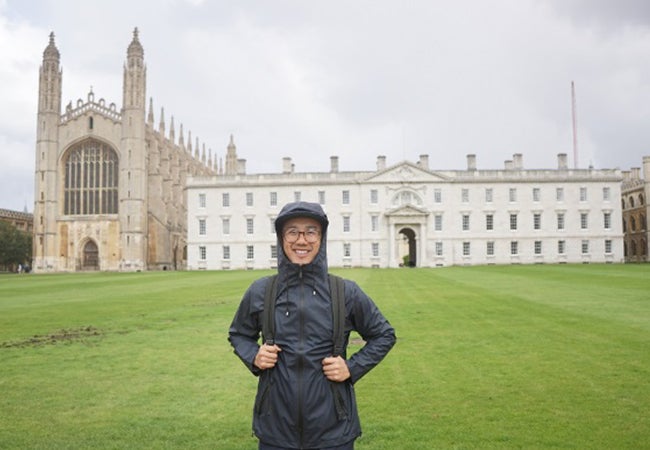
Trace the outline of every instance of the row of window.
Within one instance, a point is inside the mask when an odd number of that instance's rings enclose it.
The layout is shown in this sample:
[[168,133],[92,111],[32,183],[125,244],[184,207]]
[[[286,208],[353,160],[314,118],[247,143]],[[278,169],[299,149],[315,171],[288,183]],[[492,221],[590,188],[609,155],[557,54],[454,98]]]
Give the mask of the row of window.
[[[419,195],[411,191],[403,191],[393,196],[391,203],[392,205],[415,204],[421,205],[423,202]],[[519,188],[508,188],[508,199],[510,203],[514,203],[518,201]],[[494,188],[485,188],[484,193],[484,199],[486,203],[492,203],[494,200]],[[369,200],[370,204],[378,204],[379,200],[379,192],[376,188],[369,191]],[[350,190],[341,190],[341,203],[344,205],[349,205],[351,201]],[[461,188],[461,203],[470,203],[470,188]],[[542,194],[541,188],[535,187],[532,190],[532,202],[541,202]],[[248,207],[254,207],[254,192],[245,192],[245,205]],[[565,200],[565,189],[562,187],[557,187],[555,193],[555,200],[561,202]],[[579,202],[585,202],[588,200],[588,191],[587,187],[579,187]],[[274,191],[269,192],[269,206],[278,206],[278,193]],[[231,197],[230,193],[226,192],[222,194],[222,207],[231,207]],[[610,187],[602,187],[602,201],[611,201],[611,191]],[[433,191],[434,203],[442,203],[442,190],[436,187]],[[317,202],[323,206],[326,202],[326,192],[321,190],[317,192]],[[204,208],[207,206],[206,193],[199,193],[199,207]],[[302,201],[302,191],[294,191],[293,196],[293,201]]]
[[[566,216],[564,212],[558,212],[556,215],[556,224],[557,230],[564,230],[566,225]],[[519,214],[511,213],[509,216],[509,229],[514,231],[519,229]],[[611,230],[612,226],[612,217],[611,212],[603,212],[603,229],[607,230]],[[589,228],[589,213],[585,212],[580,212],[580,229],[585,230]],[[542,230],[542,213],[533,213],[533,230]],[[494,230],[494,214],[485,214],[485,230],[490,231]],[[462,231],[470,231],[470,214],[462,214]],[[442,230],[442,215],[438,214],[434,216],[434,228],[437,232]]]
[[[610,212],[603,212],[602,221],[603,229],[608,230],[612,230],[612,216]],[[557,230],[564,230],[566,225],[566,217],[564,212],[560,212],[556,214],[556,224]],[[509,229],[515,231],[519,229],[519,214],[509,214]],[[485,231],[493,231],[495,226],[494,214],[485,214]],[[542,213],[533,213],[533,230],[542,230]],[[443,231],[443,214],[434,214],[434,231]],[[589,213],[584,212],[580,214],[580,229],[585,230],[589,229]],[[370,215],[370,232],[376,232],[379,230],[379,215]],[[201,217],[198,221],[199,236],[203,236],[207,235],[207,219]],[[351,216],[342,216],[342,232],[347,233],[351,231]],[[470,231],[470,214],[462,214],[461,229],[464,231]],[[251,235],[255,234],[254,218],[248,217],[246,220],[246,234]],[[222,234],[226,235],[230,234],[231,223],[230,218],[222,218]],[[269,227],[270,233],[275,233],[274,223],[275,219],[271,217]]]
[[[510,256],[518,256],[520,253],[520,245],[519,241],[510,241]],[[565,255],[567,251],[567,242],[564,240],[557,240],[557,255]],[[538,240],[533,242],[533,255],[543,255],[543,241]],[[486,256],[495,256],[495,241],[488,241],[486,244]],[[586,255],[590,253],[590,240],[581,240],[581,254]],[[471,242],[463,242],[463,256],[466,257],[471,256]],[[612,254],[612,240],[608,239],[604,241],[605,254]],[[442,242],[435,242],[435,248],[436,256],[443,256]]]
[[[231,223],[230,218],[221,218],[222,226],[222,235],[230,235]],[[207,235],[207,219],[201,218],[198,221],[199,236],[203,236]],[[255,234],[254,218],[248,217],[250,218],[246,218],[246,234],[251,235]],[[371,218],[371,231],[378,231],[379,225],[379,216],[374,214]],[[350,216],[343,216],[343,232],[350,232],[350,224],[351,220]],[[269,222],[269,232],[273,234],[275,233],[275,218],[271,218]]]
[[[231,260],[231,249],[230,245],[222,245],[222,260]],[[246,259],[251,260],[255,258],[255,245],[246,245]],[[350,243],[343,243],[343,256],[347,258],[351,257],[352,248]],[[207,250],[206,246],[199,246],[199,259],[203,261],[207,260]],[[372,257],[379,257],[379,243],[375,242],[371,244]],[[270,256],[273,260],[277,258],[277,245],[270,245]]]
[[[489,257],[495,256],[496,244],[494,241],[487,241],[485,248],[485,255]],[[558,240],[556,245],[556,251],[558,255],[565,255],[567,252],[567,242],[564,240]],[[520,241],[510,241],[510,256],[520,256]],[[533,254],[539,256],[543,255],[543,241],[538,240],[533,242]],[[462,243],[462,253],[463,257],[467,257],[472,256],[471,242],[467,241]],[[590,253],[590,240],[580,240],[581,255],[587,255]],[[231,249],[230,245],[222,245],[222,260],[231,260]],[[435,241],[435,256],[440,257],[444,255],[443,241]],[[246,245],[246,259],[251,260],[255,258],[255,245]],[[371,245],[371,253],[372,257],[380,257],[380,244],[374,241]],[[352,251],[352,245],[349,243],[343,243],[343,257],[347,258],[351,257]],[[605,254],[611,254],[613,250],[613,241],[607,238],[604,242]],[[207,246],[199,246],[199,260],[203,261],[207,260]],[[271,258],[277,258],[277,245],[270,245]]]
[[[245,192],[245,204],[248,208],[254,206],[254,196],[253,192]],[[269,206],[278,206],[278,192],[273,191],[269,193]],[[350,204],[350,190],[342,190],[341,204],[348,205]],[[230,193],[222,193],[222,207],[231,207],[231,198]],[[378,190],[374,189],[370,191],[370,204],[378,204]],[[199,208],[206,208],[207,204],[206,193],[199,193]],[[325,196],[325,191],[318,191],[317,196],[318,196],[317,200],[319,204],[323,205],[326,203]],[[294,191],[293,200],[294,202],[302,201],[302,192],[298,191]]]

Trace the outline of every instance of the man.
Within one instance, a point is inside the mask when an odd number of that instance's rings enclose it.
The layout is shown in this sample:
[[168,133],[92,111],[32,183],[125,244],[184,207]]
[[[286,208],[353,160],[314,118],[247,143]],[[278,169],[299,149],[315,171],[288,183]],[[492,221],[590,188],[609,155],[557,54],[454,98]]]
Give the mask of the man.
[[273,343],[259,345],[258,341],[262,327],[265,294],[268,277],[253,282],[244,295],[229,330],[229,340],[236,353],[252,373],[259,377],[253,417],[253,431],[260,441],[259,450],[293,449],[353,449],[355,440],[361,433],[353,385],[382,360],[395,343],[395,331],[370,298],[352,281],[344,280],[345,316],[345,336],[343,348],[347,347],[350,331],[355,330],[366,342],[363,348],[347,359],[345,349],[340,356],[332,356],[333,321],[326,252],[327,217],[319,204],[295,201],[284,206],[275,221],[278,244],[278,273],[275,303],[275,339]]

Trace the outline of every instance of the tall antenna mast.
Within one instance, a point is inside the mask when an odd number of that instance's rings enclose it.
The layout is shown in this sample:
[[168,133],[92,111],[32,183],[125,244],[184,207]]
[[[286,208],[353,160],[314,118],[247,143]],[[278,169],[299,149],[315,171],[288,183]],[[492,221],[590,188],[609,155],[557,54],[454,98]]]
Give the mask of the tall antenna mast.
[[574,82],[572,80],[571,83],[572,108],[572,118],[573,140],[573,150],[574,164],[574,168],[578,169],[578,153],[577,130],[577,118],[575,88]]

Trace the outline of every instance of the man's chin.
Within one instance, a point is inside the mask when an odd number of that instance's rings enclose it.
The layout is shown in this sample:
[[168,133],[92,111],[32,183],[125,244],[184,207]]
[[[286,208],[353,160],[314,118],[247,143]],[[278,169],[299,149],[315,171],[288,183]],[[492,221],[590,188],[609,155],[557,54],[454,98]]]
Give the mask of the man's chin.
[[290,259],[293,263],[303,265],[308,264],[313,261],[314,257],[315,256],[309,253],[307,254],[300,255],[293,253],[292,254]]

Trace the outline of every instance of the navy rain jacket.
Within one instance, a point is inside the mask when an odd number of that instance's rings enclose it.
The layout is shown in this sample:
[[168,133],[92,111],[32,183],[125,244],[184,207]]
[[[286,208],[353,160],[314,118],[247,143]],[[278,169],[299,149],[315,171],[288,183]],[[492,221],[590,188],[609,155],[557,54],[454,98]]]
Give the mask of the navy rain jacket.
[[[229,330],[229,340],[235,352],[252,373],[259,376],[253,416],[253,431],[260,441],[273,446],[305,449],[338,446],[347,443],[360,436],[361,432],[353,385],[384,358],[396,341],[394,330],[370,298],[353,281],[345,280],[345,349],[348,343],[350,331],[355,329],[366,342],[365,346],[346,360],[352,377],[343,383],[330,382],[322,371],[322,360],[332,354],[333,346],[332,308],[329,290],[326,250],[328,220],[320,205],[313,203],[297,202],[286,205],[278,216],[275,223],[278,240],[278,281],[275,314],[275,342],[282,350],[278,355],[278,362],[273,369],[262,371],[253,365],[259,346],[264,304],[264,296],[268,277],[257,280],[246,290]],[[282,250],[282,226],[287,219],[300,216],[316,218],[322,225],[322,237],[319,252],[311,264],[301,265],[291,263]],[[343,404],[343,410],[337,414],[336,401]]]

